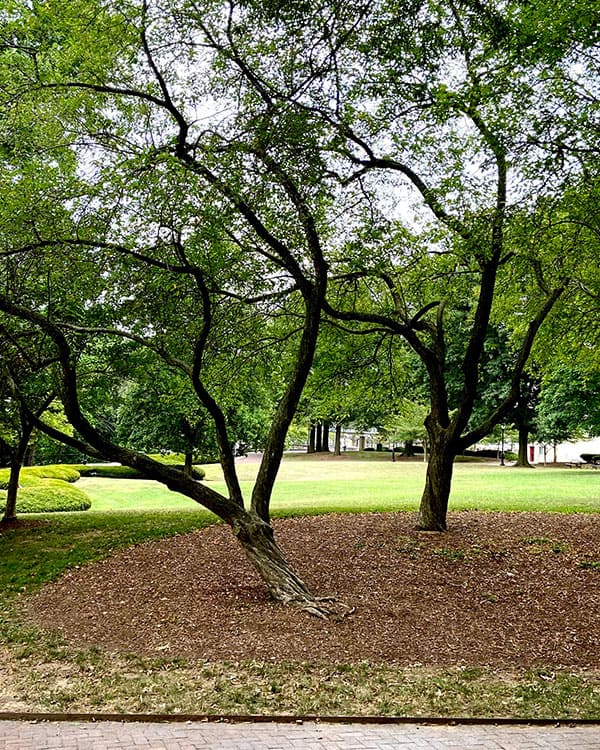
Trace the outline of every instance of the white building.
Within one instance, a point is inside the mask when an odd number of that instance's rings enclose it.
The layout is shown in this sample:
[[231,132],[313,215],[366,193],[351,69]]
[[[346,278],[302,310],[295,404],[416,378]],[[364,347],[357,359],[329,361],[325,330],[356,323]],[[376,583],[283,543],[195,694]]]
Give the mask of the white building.
[[581,461],[581,454],[595,454],[600,455],[600,437],[592,439],[560,443],[556,445],[537,443],[529,446],[529,458],[530,462],[539,464],[543,463],[560,462],[577,462]]

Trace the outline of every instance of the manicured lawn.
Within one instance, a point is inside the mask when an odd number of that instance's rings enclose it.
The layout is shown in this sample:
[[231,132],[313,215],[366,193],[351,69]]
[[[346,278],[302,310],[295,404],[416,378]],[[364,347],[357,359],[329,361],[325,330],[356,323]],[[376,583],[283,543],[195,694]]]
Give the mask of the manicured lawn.
[[[272,500],[274,514],[356,511],[417,510],[425,478],[425,464],[419,461],[391,461],[388,453],[380,459],[359,460],[350,456],[323,459],[301,456],[285,457]],[[467,509],[517,511],[600,512],[600,471],[546,468],[524,469],[498,466],[492,463],[456,463],[451,500],[451,510]],[[171,492],[157,483],[143,480],[116,480],[96,478],[82,478],[78,484],[92,499],[92,509],[97,511],[170,509],[191,510],[197,507],[193,502]],[[242,459],[238,465],[244,493],[249,496],[258,467],[257,463]],[[226,488],[218,465],[206,465],[206,481],[214,489],[224,492]]]

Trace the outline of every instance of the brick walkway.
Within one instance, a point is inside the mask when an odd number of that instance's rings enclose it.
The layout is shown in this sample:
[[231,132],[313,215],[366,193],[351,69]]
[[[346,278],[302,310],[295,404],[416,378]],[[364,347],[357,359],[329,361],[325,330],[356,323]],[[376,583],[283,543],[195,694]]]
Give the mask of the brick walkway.
[[464,750],[549,750],[600,750],[600,725],[568,726],[510,726],[477,725],[451,726],[406,724],[262,723],[213,723],[191,722],[187,723],[51,722],[6,721],[0,721],[0,750],[197,750],[211,748],[223,750],[442,750],[449,748]]

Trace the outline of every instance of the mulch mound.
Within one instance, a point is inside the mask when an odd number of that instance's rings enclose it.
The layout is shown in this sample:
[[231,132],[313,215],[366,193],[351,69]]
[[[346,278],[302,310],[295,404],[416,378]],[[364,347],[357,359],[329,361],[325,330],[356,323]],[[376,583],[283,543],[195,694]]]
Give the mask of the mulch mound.
[[42,627],[59,630],[72,645],[97,645],[110,650],[160,656],[182,656],[207,660],[250,659],[273,661],[358,662],[432,666],[475,665],[503,668],[538,665],[600,667],[600,588],[598,515],[578,515],[458,512],[449,515],[450,531],[442,535],[416,532],[413,514],[356,514],[275,520],[276,537],[295,568],[316,594],[332,594],[357,610],[344,621],[320,620],[270,602],[262,585],[227,527],[215,526],[197,532],[129,548],[104,561],[70,572],[29,599],[25,605],[28,618]]

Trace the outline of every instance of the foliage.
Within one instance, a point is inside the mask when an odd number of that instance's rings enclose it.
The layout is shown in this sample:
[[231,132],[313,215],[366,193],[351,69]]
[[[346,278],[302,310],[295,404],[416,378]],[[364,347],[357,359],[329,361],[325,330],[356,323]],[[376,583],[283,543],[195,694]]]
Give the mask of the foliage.
[[543,381],[536,421],[538,438],[546,442],[559,442],[571,439],[579,435],[587,435],[592,436],[600,434],[600,370],[595,372],[586,372],[579,368],[566,365],[560,365],[554,369],[549,371]]
[[[240,530],[268,535],[269,506],[287,435],[312,368],[316,379],[337,359],[323,399],[316,390],[307,409],[341,418],[374,419],[369,398],[348,398],[355,389],[338,366],[348,352],[318,360],[317,340],[324,318],[348,334],[406,342],[420,361],[431,407],[426,422],[431,455],[419,523],[427,529],[444,529],[454,458],[504,420],[518,399],[521,377],[541,328],[555,312],[574,308],[582,295],[592,300],[597,279],[595,221],[583,221],[577,197],[590,209],[597,192],[594,85],[599,41],[580,2],[553,17],[511,1],[499,7],[404,0],[324,9],[321,4],[226,4],[211,0],[198,9],[193,3],[57,3],[16,6],[5,31],[0,60],[0,78],[8,125],[21,125],[25,144],[8,143],[7,205],[2,214],[2,324],[8,331],[5,368],[18,350],[28,354],[63,395],[66,413],[81,439],[61,438],[79,448],[131,466],[200,502],[236,529],[237,539],[257,548]],[[174,449],[183,432],[192,432],[209,414],[227,486],[221,492],[185,478],[132,448]],[[243,493],[233,455],[237,441],[264,446],[261,470],[248,498]],[[11,371],[23,402],[36,393],[30,372]],[[118,432],[116,405],[128,399],[130,408]],[[388,349],[404,365],[405,347],[395,343]],[[506,362],[495,356],[494,347],[506,344]],[[536,24],[545,26],[540,41],[531,41]],[[57,153],[56,164],[43,164],[48,152]]]
[[397,412],[390,415],[385,424],[385,432],[393,442],[400,441],[412,443],[417,440],[426,442],[427,438],[427,431],[425,427],[425,422],[428,412],[428,408],[422,404],[405,399],[401,403]]

